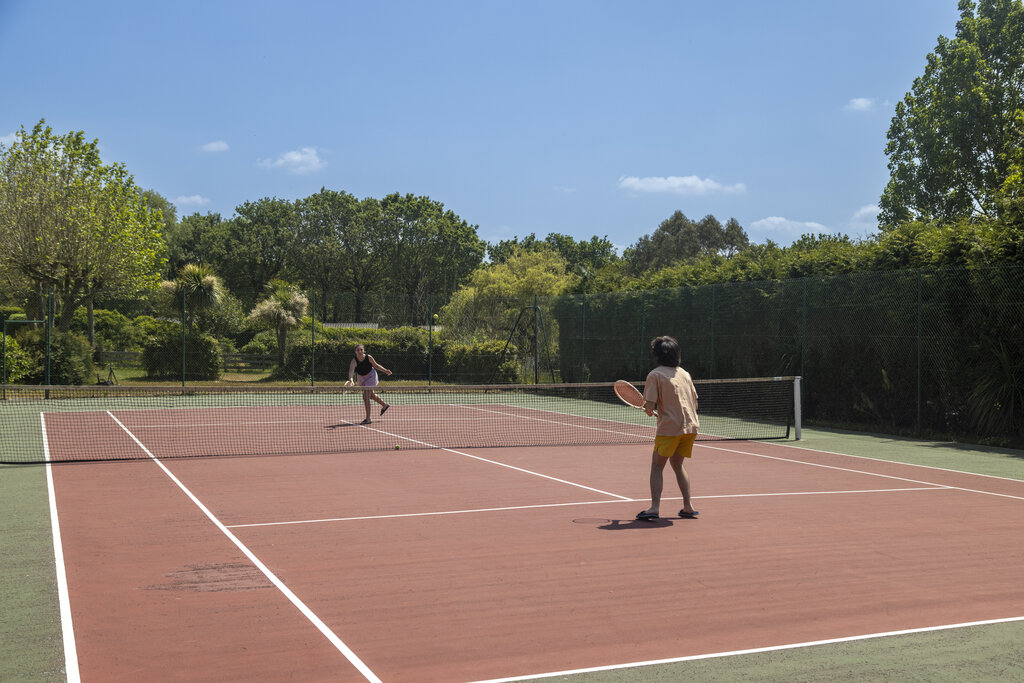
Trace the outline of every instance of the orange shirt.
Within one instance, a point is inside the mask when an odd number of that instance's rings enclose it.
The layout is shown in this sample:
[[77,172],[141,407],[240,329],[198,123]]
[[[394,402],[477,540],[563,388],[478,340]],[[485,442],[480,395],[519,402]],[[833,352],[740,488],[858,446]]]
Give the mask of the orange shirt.
[[659,366],[650,372],[646,379],[644,390],[644,400],[656,403],[658,414],[656,436],[673,436],[696,433],[699,429],[699,421],[697,416],[698,396],[690,375],[682,367]]

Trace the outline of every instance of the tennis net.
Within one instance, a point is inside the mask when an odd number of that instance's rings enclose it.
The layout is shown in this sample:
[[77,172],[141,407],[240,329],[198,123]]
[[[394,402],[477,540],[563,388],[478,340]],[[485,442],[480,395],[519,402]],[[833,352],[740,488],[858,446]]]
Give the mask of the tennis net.
[[[391,406],[383,417],[378,403],[370,402],[372,424],[360,424],[366,415],[361,388],[309,386],[266,387],[5,386],[0,405],[0,463],[26,463],[236,455],[275,455],[380,451],[398,448],[461,448],[652,443],[655,431],[655,420],[617,400],[611,383],[461,386],[453,385],[375,387],[380,397]],[[799,415],[799,378],[787,378],[699,381],[701,439],[788,439]]]

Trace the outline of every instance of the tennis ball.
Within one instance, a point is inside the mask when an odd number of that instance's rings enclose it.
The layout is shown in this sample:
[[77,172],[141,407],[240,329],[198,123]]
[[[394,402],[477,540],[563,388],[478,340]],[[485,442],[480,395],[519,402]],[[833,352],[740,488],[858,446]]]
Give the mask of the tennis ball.
[[433,316],[433,320],[436,322],[439,318],[439,316],[438,314],[434,314]]
[[401,446],[399,444],[395,444],[394,447],[395,450],[400,450]]

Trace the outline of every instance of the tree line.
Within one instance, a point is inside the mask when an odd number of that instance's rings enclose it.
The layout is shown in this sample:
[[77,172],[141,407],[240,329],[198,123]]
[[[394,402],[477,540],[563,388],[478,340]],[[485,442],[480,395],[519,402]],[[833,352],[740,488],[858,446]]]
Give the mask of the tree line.
[[178,220],[173,205],[153,190],[140,190],[123,165],[102,163],[96,141],[88,141],[82,131],[57,135],[42,121],[0,149],[0,280],[7,303],[22,301],[39,309],[44,291],[55,290],[63,328],[77,306],[90,305],[97,297],[136,296],[177,277],[187,263],[208,266],[248,308],[273,290],[272,281],[287,280],[311,295],[323,320],[331,316],[332,292],[353,293],[359,320],[362,302],[372,292],[390,292],[410,311],[423,309],[422,300],[447,301],[462,289],[509,287],[538,295],[603,292],[907,268],[973,265],[1021,259],[1024,217],[1024,6],[1020,0],[961,1],[955,38],[940,37],[924,71],[895,111],[885,145],[891,175],[879,201],[880,232],[860,240],[841,235],[804,235],[789,246],[752,242],[734,217],[722,222],[711,214],[695,221],[678,210],[619,254],[606,236],[578,240],[565,234],[534,235],[488,244],[479,238],[478,228],[430,197],[394,193],[379,199],[327,188],[297,201],[269,197],[241,203],[232,217],[196,213]]

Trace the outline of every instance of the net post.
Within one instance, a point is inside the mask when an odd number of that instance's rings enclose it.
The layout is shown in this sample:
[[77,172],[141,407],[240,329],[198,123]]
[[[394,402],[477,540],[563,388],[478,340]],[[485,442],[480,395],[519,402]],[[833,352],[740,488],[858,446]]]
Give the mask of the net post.
[[801,440],[802,434],[801,390],[801,376],[796,376],[793,381],[794,385],[793,399],[794,401],[794,432],[795,440]]

